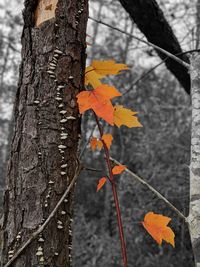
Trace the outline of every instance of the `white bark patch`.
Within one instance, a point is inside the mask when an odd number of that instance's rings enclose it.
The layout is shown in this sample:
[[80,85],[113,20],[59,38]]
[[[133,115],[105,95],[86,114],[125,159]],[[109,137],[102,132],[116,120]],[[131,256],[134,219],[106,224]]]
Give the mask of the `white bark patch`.
[[37,27],[45,21],[49,20],[55,17],[55,12],[58,1],[59,0],[39,0],[37,8],[35,12],[35,26]]
[[190,230],[191,238],[196,265],[198,267],[200,267],[199,258],[200,260],[200,249],[199,245],[200,233],[200,55],[196,53],[191,59],[191,86],[192,108],[192,130],[191,149],[191,153],[190,176],[190,210],[188,220]]

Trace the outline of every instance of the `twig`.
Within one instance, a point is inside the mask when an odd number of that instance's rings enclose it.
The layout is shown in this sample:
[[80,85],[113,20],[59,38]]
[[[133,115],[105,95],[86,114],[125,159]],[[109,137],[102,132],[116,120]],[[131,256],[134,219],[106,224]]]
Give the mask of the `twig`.
[[[132,87],[136,85],[142,80],[147,77],[150,73],[163,64],[170,58],[168,57],[167,57],[161,61],[146,72],[144,73],[138,78],[129,86],[130,88],[122,94],[122,96],[126,95],[128,93],[132,90]],[[190,50],[176,54],[175,55],[175,56],[179,56],[188,54],[189,53],[200,52],[200,49],[192,49],[194,50]]]
[[33,240],[35,240],[38,235],[44,230],[51,220],[55,215],[58,209],[63,202],[64,200],[70,192],[76,181],[80,173],[82,167],[79,165],[72,180],[70,184],[59,201],[56,205],[52,212],[51,212],[49,216],[39,229],[35,231],[32,235],[24,244],[14,255],[4,266],[5,267],[9,267],[19,256],[28,246]]
[[89,19],[108,27],[112,29],[127,35],[134,39],[135,39],[148,45],[153,47],[154,48],[158,50],[169,57],[170,58],[174,60],[185,67],[185,68],[190,69],[190,65],[184,61],[167,51],[156,45],[148,41],[146,41],[134,35],[128,33],[124,31],[119,28],[113,26],[100,20],[95,19],[89,16]]
[[[156,195],[158,195],[156,196],[162,200],[177,213],[177,215],[187,223],[187,220],[185,216],[170,202],[160,193],[155,189],[147,182],[145,180],[134,173],[127,168],[124,170],[128,173],[135,179],[144,185]],[[116,164],[119,165],[121,165],[121,163],[120,163],[116,160],[114,158],[110,157],[110,160]]]
[[119,203],[116,186],[112,170],[110,159],[110,154],[108,149],[103,139],[102,140],[103,132],[103,131],[98,118],[94,111],[94,114],[97,124],[100,134],[102,143],[103,143],[104,150],[106,163],[108,168],[109,173],[109,177],[108,177],[111,184],[112,188],[113,195],[116,208],[117,216],[117,220],[119,232],[121,246],[121,250],[123,259],[124,267],[128,267],[127,255],[126,251],[126,247],[123,229],[123,226],[121,217],[121,213]]
[[84,170],[87,171],[98,172],[102,172],[102,170],[98,169],[96,169],[88,167],[83,167],[83,172]]
[[126,95],[128,93],[132,90],[132,87],[136,85],[142,80],[146,77],[153,71],[157,68],[164,63],[165,63],[165,61],[169,58],[167,58],[163,60],[150,69],[146,72],[144,73],[138,78],[132,83],[134,84],[131,84],[130,88],[122,94],[122,96]]

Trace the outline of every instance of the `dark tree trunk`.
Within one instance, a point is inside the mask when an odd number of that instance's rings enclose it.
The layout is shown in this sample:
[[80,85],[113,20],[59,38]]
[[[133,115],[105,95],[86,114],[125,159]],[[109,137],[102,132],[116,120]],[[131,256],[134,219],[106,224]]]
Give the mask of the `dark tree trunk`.
[[[18,88],[15,106],[15,127],[7,173],[7,185],[4,200],[4,221],[3,230],[4,240],[2,261],[4,265],[28,239],[31,235],[46,219],[54,208],[69,184],[77,167],[77,156],[78,142],[80,135],[80,119],[76,102],[76,95],[83,87],[85,60],[85,48],[86,26],[88,15],[88,0],[58,0],[56,12],[56,17],[41,24],[39,28],[34,27],[34,14],[38,0],[25,0],[24,27],[22,38],[22,61]],[[71,192],[40,236],[32,242],[12,264],[12,267],[29,267],[38,266],[61,267],[70,266],[71,237],[71,226],[73,206],[73,192]]]
[[[155,0],[119,0],[125,9],[141,31],[146,37],[148,41],[158,46],[175,55],[182,53],[182,50],[179,43],[170,26],[164,16],[162,11]],[[187,93],[190,93],[190,77],[187,69],[172,59],[168,59],[166,62],[167,67],[175,77],[176,77]],[[183,60],[189,63],[189,58],[185,55],[181,55],[177,57],[179,57]],[[166,55],[159,51],[156,51],[162,60],[166,58]]]

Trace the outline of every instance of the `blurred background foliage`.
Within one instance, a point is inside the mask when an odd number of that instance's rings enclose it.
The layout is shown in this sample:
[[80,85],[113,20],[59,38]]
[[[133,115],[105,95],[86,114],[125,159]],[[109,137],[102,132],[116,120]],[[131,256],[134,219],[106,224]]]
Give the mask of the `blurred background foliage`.
[[[106,81],[116,86],[124,96],[116,100],[118,104],[122,104],[137,112],[143,127],[139,129],[117,128],[110,128],[104,124],[105,131],[114,134],[114,139],[111,155],[146,180],[187,216],[189,207],[189,172],[190,150],[190,98],[163,64],[155,68],[160,61],[155,52],[152,48],[140,43],[121,33],[89,20],[88,27],[89,41],[87,64],[94,60],[112,59],[129,65],[129,71],[124,72],[116,77],[110,77]],[[117,180],[128,251],[129,265],[139,267],[194,267],[193,257],[188,230],[185,224],[168,206],[130,176],[124,172]],[[118,267],[122,267],[114,204],[109,183],[98,193],[95,192],[98,179],[106,174],[102,152],[92,152],[88,145],[88,140],[92,132],[98,136],[94,120],[89,112],[83,116],[82,125],[82,145],[80,149],[85,168],[78,181],[76,191],[74,223],[73,256],[74,266],[79,267]],[[4,4],[0,4],[0,149],[0,182],[1,204],[2,208],[2,192],[4,184],[5,168],[13,126],[12,117],[12,105],[17,86],[18,74],[18,67],[20,63],[20,37],[23,23],[21,16],[22,3],[13,0],[11,6],[4,0]],[[158,2],[184,50],[189,50],[195,48],[195,12],[196,1],[182,0],[159,0]],[[90,0],[90,16],[104,21],[129,33],[145,38],[140,32],[120,5],[118,1],[108,0]],[[172,217],[172,227],[176,234],[176,245],[175,249],[165,244],[161,247],[157,245],[141,226],[144,215],[149,211],[153,211]],[[91,167],[98,171],[90,171]]]

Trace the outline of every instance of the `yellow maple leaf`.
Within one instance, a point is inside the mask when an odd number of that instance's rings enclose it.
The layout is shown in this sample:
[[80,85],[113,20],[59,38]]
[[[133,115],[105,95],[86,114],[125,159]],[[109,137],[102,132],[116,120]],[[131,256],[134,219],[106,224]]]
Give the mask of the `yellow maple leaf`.
[[162,244],[162,240],[164,240],[168,243],[170,243],[174,248],[175,244],[174,241],[175,235],[171,228],[167,226],[168,224],[171,220],[171,218],[164,216],[160,214],[156,214],[152,212],[149,212],[145,215],[144,220],[142,223],[144,227],[147,231],[154,239],[160,245]]
[[111,134],[104,134],[102,137],[102,139],[105,143],[108,149],[110,149],[111,143],[112,145],[113,137]]
[[121,105],[116,105],[114,108],[114,124],[118,127],[122,126],[120,125],[125,125],[130,128],[135,127],[142,127],[141,123],[139,122],[137,117],[135,116],[133,116],[137,114],[137,112],[133,112],[132,110],[125,108]]
[[85,73],[85,85],[91,84],[94,89],[100,86],[102,83],[100,82],[101,76],[97,74],[94,70],[92,66],[90,66],[86,68]]
[[123,64],[119,64],[117,63],[113,60],[103,61],[96,61],[94,60],[91,65],[92,66],[87,67],[85,73],[85,83],[86,85],[90,84],[95,88],[101,84],[100,79],[108,75],[115,75],[119,73],[120,71],[129,69],[128,68],[127,65]]

